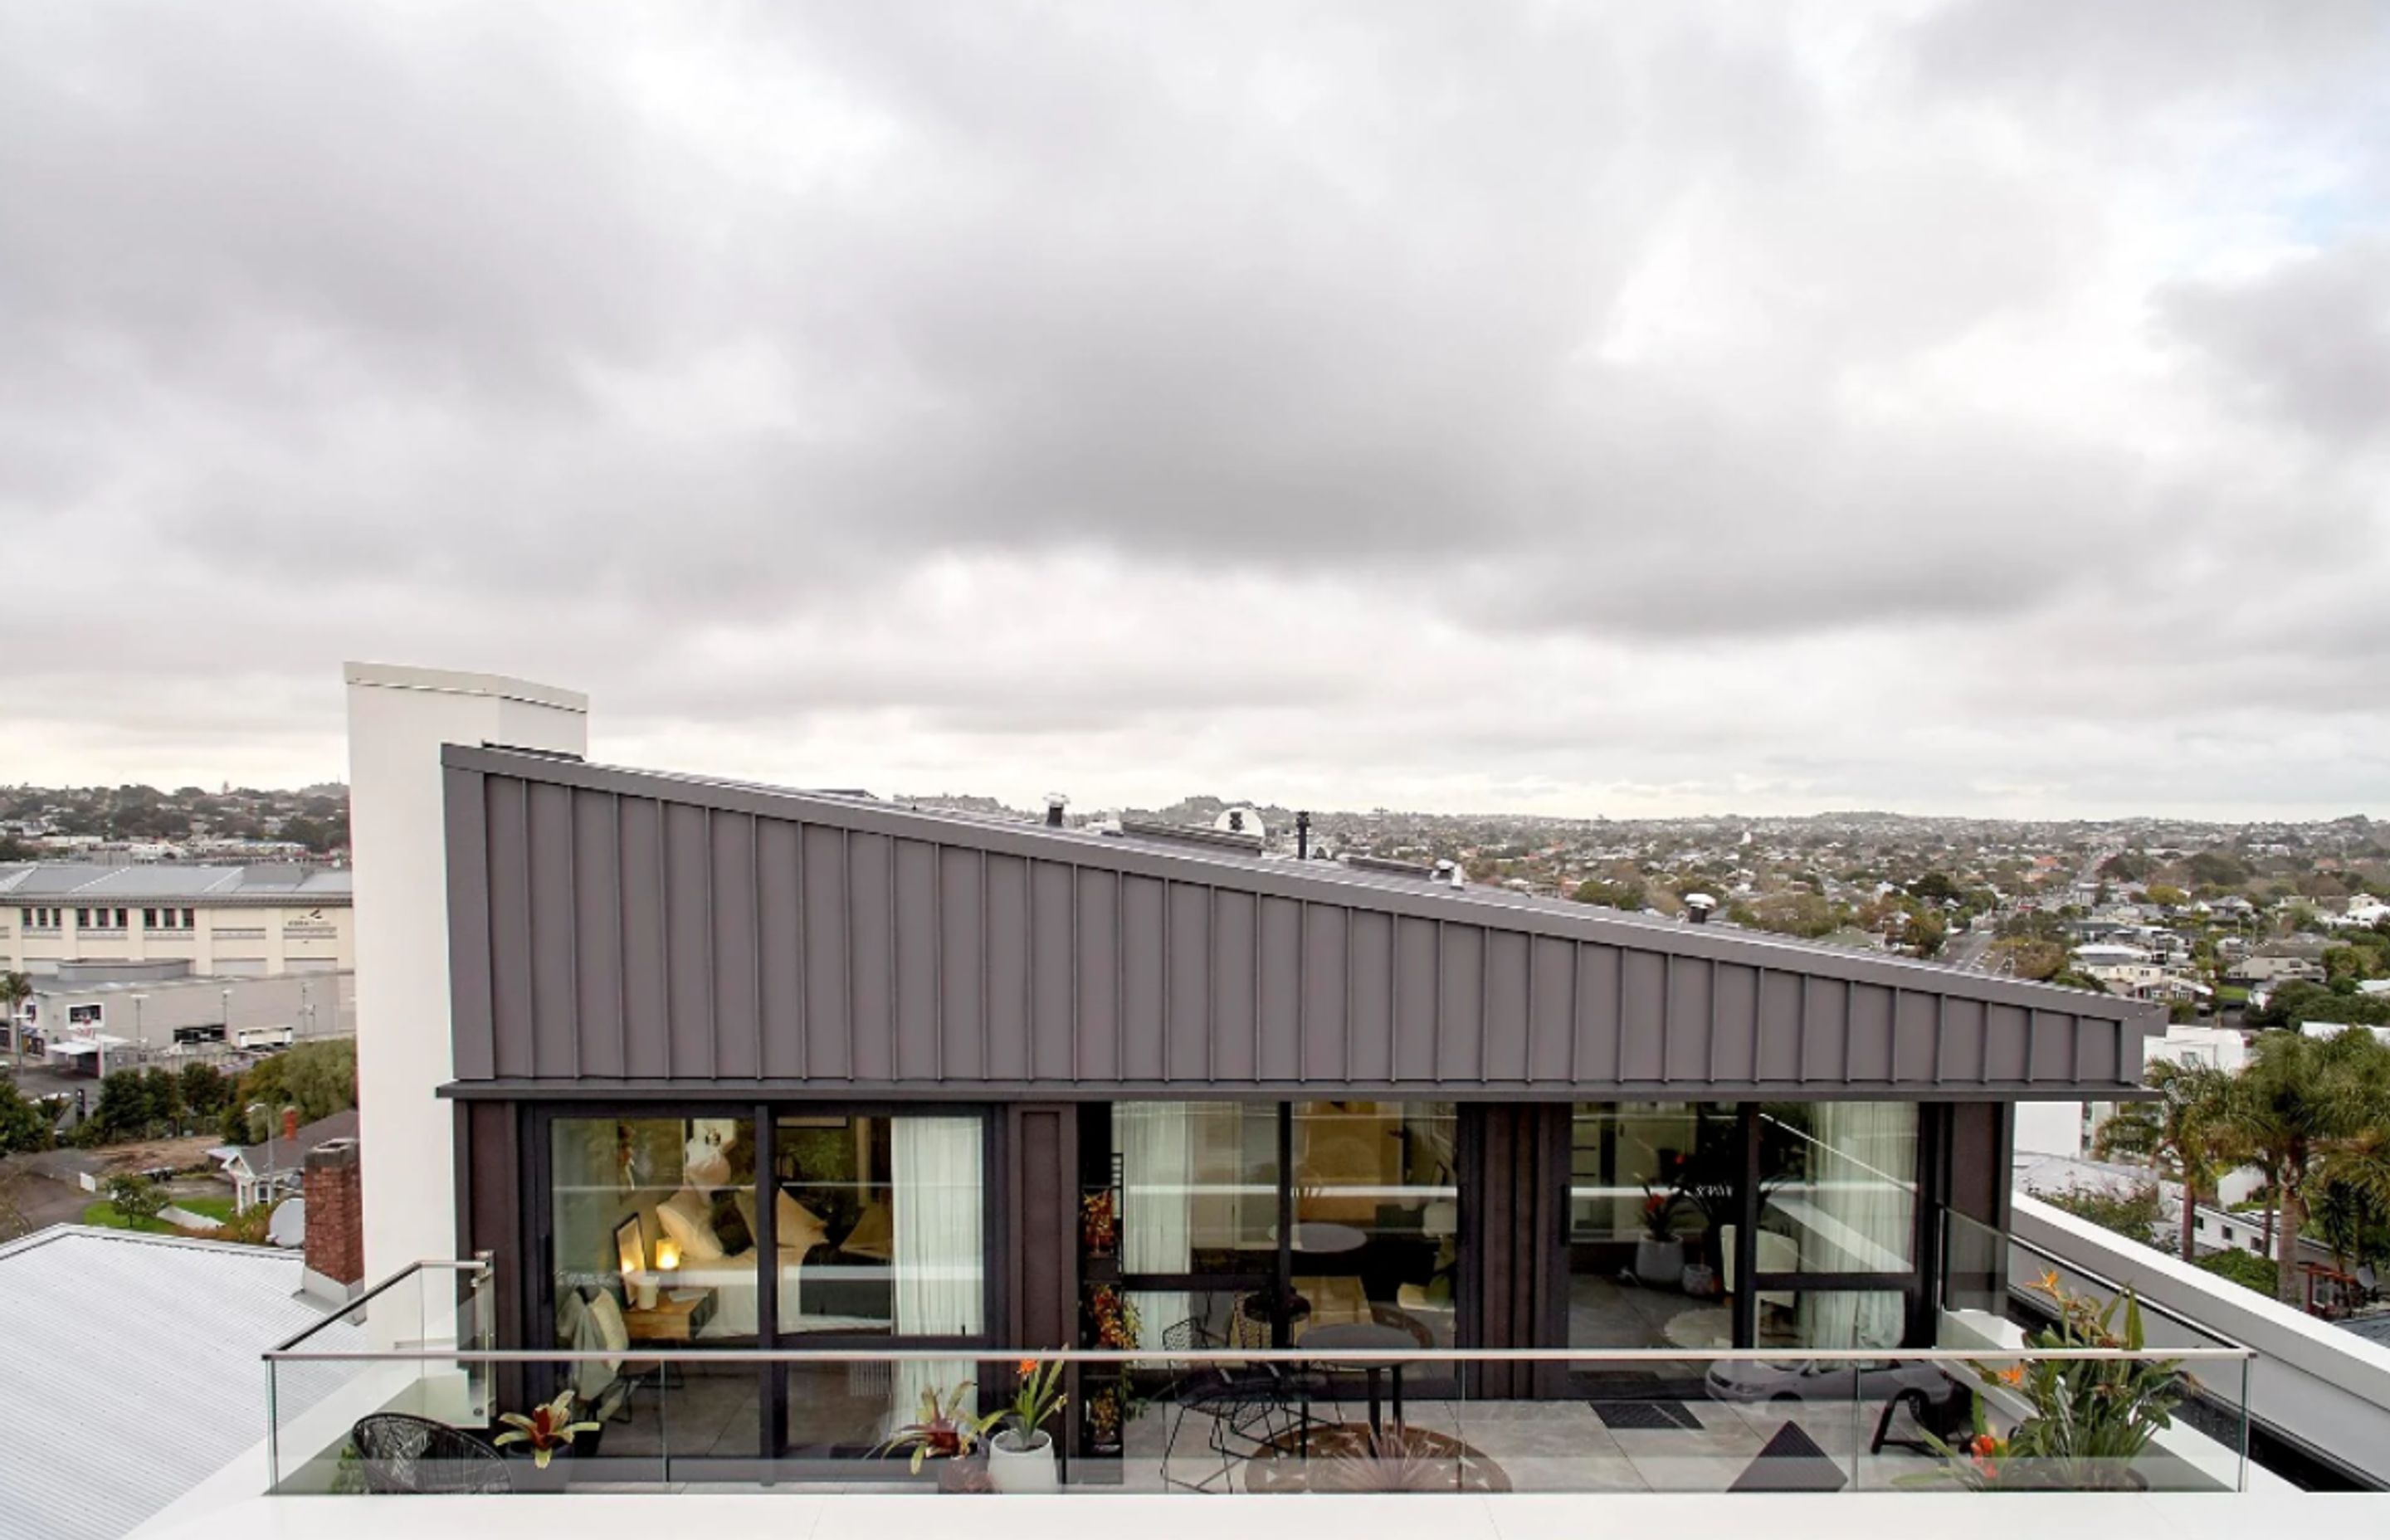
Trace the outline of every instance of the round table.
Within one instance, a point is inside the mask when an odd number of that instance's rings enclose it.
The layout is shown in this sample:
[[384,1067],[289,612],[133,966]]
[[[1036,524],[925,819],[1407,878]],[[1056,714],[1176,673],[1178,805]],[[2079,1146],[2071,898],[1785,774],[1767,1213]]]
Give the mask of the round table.
[[[1368,1242],[1367,1233],[1356,1227],[1332,1222],[1299,1221],[1294,1225],[1291,1250],[1298,1254],[1317,1255],[1334,1255],[1359,1250]],[[1277,1239],[1277,1227],[1271,1226],[1266,1234],[1273,1245]]]
[[1380,1393],[1380,1374],[1391,1370],[1392,1404],[1394,1419],[1399,1424],[1403,1418],[1401,1361],[1372,1360],[1358,1362],[1341,1362],[1332,1355],[1336,1352],[1418,1351],[1420,1343],[1409,1331],[1373,1322],[1321,1326],[1304,1333],[1298,1346],[1304,1350],[1328,1350],[1320,1361],[1329,1367],[1357,1368],[1366,1374],[1368,1385],[1368,1426],[1373,1433],[1382,1432]]

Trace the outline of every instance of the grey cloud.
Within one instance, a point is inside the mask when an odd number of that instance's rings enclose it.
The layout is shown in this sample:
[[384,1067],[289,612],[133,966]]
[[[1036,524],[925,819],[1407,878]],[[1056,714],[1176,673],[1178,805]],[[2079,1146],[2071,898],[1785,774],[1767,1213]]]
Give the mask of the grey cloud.
[[2178,282],[2159,294],[2159,314],[2176,337],[2205,353],[2252,403],[2289,424],[2347,442],[2376,440],[2390,432],[2390,237],[2356,239],[2254,277],[2235,281]]
[[[1698,786],[1723,762],[1820,789],[1957,784],[1940,743],[1976,710],[2190,732],[2258,683],[2165,661],[2184,628],[2217,632],[2290,681],[2267,692],[2368,762],[2384,732],[2319,636],[2249,641],[2269,605],[2315,616],[2384,572],[2359,443],[2383,418],[2390,366],[2353,318],[2383,304],[2381,246],[2356,237],[2386,184],[2361,135],[2378,33],[2345,10],[2150,12],[1949,5],[1927,12],[1362,5],[1334,9],[824,6],[684,14],[570,6],[153,7],[22,6],[0,74],[0,531],[28,570],[126,574],[137,616],[21,679],[22,708],[58,722],[216,674],[303,682],[344,651],[545,674],[593,688],[652,739],[719,729],[742,757],[862,720],[946,785],[1075,733],[1149,761],[1179,753],[1419,785]],[[2225,281],[2204,246],[2281,212],[2278,163],[2340,162],[2315,257]],[[15,597],[19,626],[71,635],[90,596],[53,582]],[[322,686],[276,684],[262,721],[324,711]],[[2024,748],[1989,783],[2070,784]],[[1915,669],[1909,715],[1879,699],[1883,658]],[[2113,691],[2075,687],[2087,659],[2120,675]],[[1884,743],[1883,766],[1815,741]],[[1946,684],[1953,657],[1995,677]]]

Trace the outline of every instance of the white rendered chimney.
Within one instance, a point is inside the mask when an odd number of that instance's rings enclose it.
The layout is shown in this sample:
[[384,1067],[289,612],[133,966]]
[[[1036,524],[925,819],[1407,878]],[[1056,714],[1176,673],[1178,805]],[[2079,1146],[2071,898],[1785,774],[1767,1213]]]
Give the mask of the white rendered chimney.
[[361,1152],[364,1168],[364,1271],[368,1287],[417,1261],[456,1256],[453,1104],[437,1097],[437,1088],[452,1079],[443,744],[495,744],[581,755],[586,752],[587,698],[569,690],[497,676],[353,662],[344,665],[348,705]]

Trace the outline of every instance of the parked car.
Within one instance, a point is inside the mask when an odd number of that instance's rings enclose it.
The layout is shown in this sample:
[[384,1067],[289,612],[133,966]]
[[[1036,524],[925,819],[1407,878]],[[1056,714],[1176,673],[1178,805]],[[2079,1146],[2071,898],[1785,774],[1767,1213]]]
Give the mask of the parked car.
[[1862,1360],[1822,1360],[1796,1362],[1755,1361],[1722,1361],[1713,1364],[1706,1376],[1708,1392],[1715,1400],[1751,1402],[1797,1402],[1806,1404],[1882,1403],[1908,1390],[1937,1394],[1947,1387],[1946,1376],[1936,1363]]

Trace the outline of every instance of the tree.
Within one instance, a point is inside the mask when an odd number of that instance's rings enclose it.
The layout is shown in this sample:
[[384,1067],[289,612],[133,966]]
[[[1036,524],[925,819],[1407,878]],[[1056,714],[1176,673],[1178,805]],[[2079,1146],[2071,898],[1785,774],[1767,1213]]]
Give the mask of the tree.
[[1648,902],[1648,890],[1641,880],[1632,878],[1615,881],[1595,879],[1581,883],[1574,894],[1577,902],[1602,905],[1629,911],[1641,910]]
[[2153,883],[2146,890],[2146,897],[2150,903],[2167,907],[2180,907],[2190,902],[2190,895],[2181,888],[2164,883]]
[[17,1019],[22,1004],[32,993],[31,978],[24,971],[0,971],[0,1008],[4,1008],[9,1023],[10,1040],[16,1068],[20,1073],[24,1066],[23,1024]]
[[23,1095],[11,1081],[0,1081],[0,1154],[38,1152],[51,1148],[54,1121],[45,1107]]
[[195,1061],[185,1066],[177,1075],[177,1084],[188,1125],[199,1125],[217,1120],[232,1095],[232,1081],[212,1066],[203,1062]]
[[220,1113],[222,1132],[229,1143],[255,1143],[250,1125],[249,1109],[261,1105],[270,1110],[296,1106],[303,1122],[313,1122],[356,1105],[355,1046],[353,1039],[330,1039],[296,1046],[260,1062],[244,1075]]
[[2161,1061],[2150,1067],[2145,1083],[2160,1094],[2156,1100],[2124,1103],[2099,1131],[2094,1152],[2102,1160],[2119,1152],[2139,1157],[2184,1188],[2177,1255],[2188,1259],[2194,1257],[2195,1210],[2203,1198],[2213,1193],[2221,1175],[2242,1163],[2246,1152],[2233,1117],[2233,1082],[2229,1075],[2206,1066]]
[[109,1201],[118,1213],[138,1228],[155,1220],[169,1201],[169,1194],[163,1187],[145,1176],[130,1174],[112,1177],[108,1186]]
[[2390,1048],[2366,1031],[2351,1030],[2322,1039],[2283,1030],[2262,1033],[2236,1088],[2234,1122],[2259,1165],[2266,1169],[2281,1198],[2275,1244],[2278,1263],[2278,1298],[2290,1304],[2298,1303],[2297,1243],[2314,1194],[2327,1183],[2342,1182],[2379,1199],[2390,1200]]

